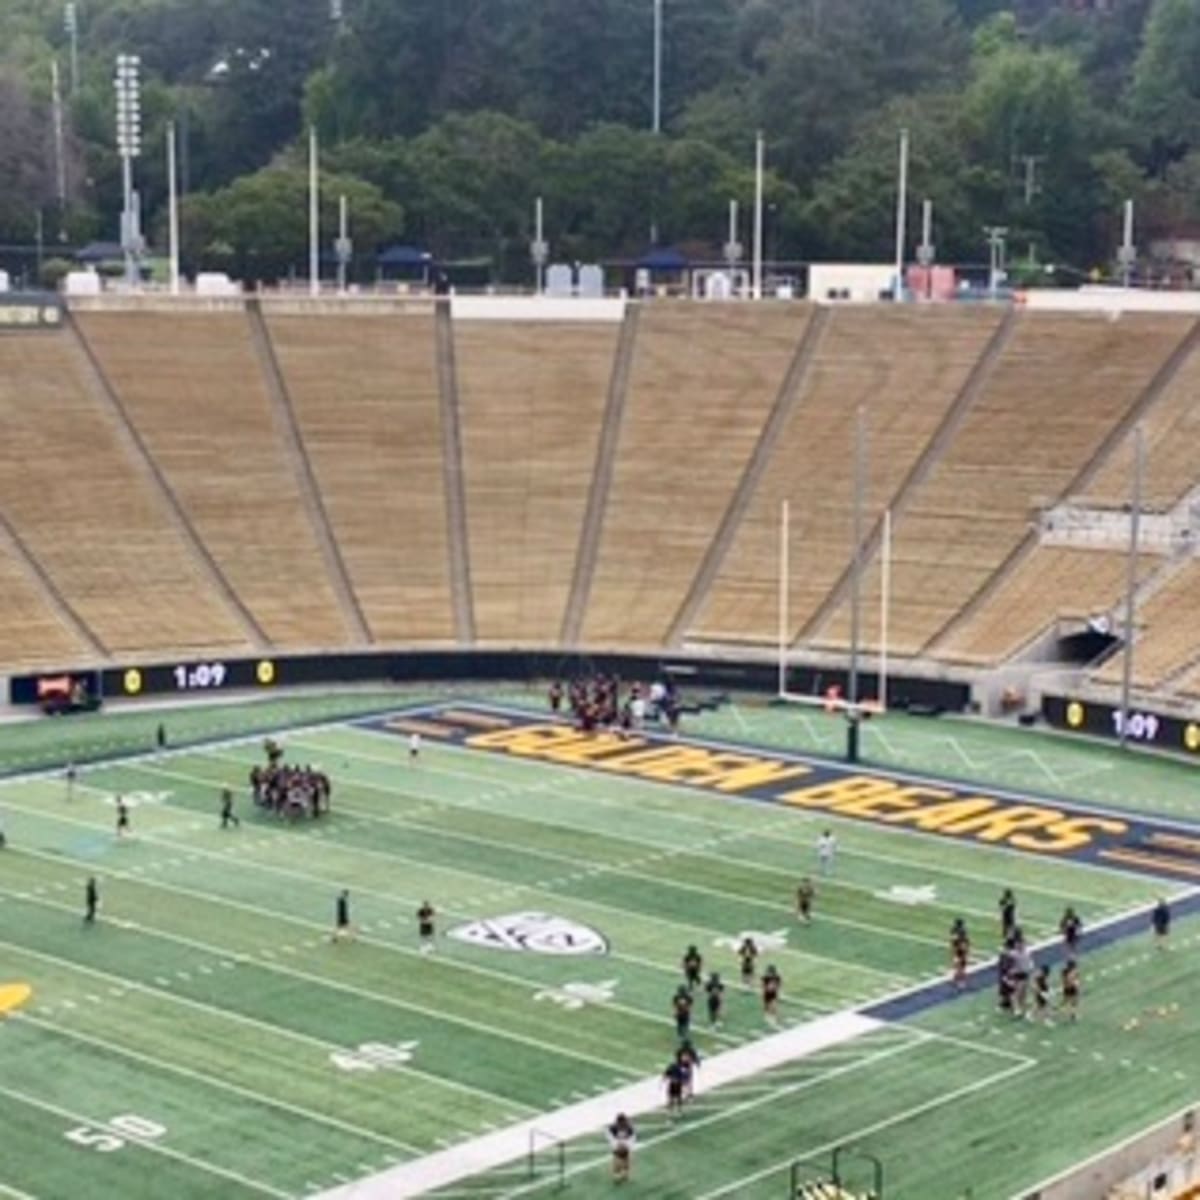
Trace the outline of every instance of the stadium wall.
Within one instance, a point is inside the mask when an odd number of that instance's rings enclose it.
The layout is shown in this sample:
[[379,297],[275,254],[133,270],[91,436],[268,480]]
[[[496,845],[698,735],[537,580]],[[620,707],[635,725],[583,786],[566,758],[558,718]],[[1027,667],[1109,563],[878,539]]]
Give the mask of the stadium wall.
[[[641,654],[448,650],[444,651],[380,652],[173,661],[95,669],[79,668],[12,676],[9,680],[9,703],[18,708],[39,705],[48,682],[58,686],[66,675],[81,680],[91,695],[109,699],[132,699],[145,696],[212,694],[233,691],[267,691],[294,686],[329,684],[450,682],[527,682],[601,671],[628,679],[673,676],[686,688],[717,692],[753,692],[774,696],[779,681],[774,662],[719,660],[681,656]],[[965,711],[971,702],[970,685],[961,681],[900,676],[889,679],[889,696],[893,706],[928,713]],[[846,671],[800,667],[789,671],[789,690],[818,696],[832,685],[845,691]],[[875,680],[868,673],[862,676],[863,695],[870,694]]]

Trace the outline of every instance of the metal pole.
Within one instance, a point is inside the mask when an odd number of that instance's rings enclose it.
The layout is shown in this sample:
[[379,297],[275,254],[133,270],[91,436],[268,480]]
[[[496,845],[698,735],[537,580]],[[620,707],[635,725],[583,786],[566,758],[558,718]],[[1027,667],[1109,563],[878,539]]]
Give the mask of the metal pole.
[[881,553],[881,600],[880,623],[880,648],[878,694],[877,698],[881,711],[886,711],[888,706],[887,682],[888,678],[888,647],[891,588],[892,518],[890,507],[884,513]]
[[1136,256],[1133,239],[1134,219],[1134,205],[1132,200],[1125,200],[1124,205],[1123,238],[1119,253],[1123,276],[1123,287],[1130,288],[1132,271]]
[[315,126],[310,126],[309,137],[309,223],[310,229],[309,262],[309,295],[318,296],[320,287],[319,266],[319,194],[318,171],[318,146]]
[[1122,748],[1127,745],[1133,670],[1134,640],[1134,613],[1140,533],[1140,521],[1144,466],[1144,430],[1140,424],[1135,427],[1134,464],[1131,504],[1131,516],[1124,617],[1124,634],[1125,642],[1122,666],[1120,740]]
[[856,706],[859,698],[859,667],[861,624],[861,598],[863,511],[864,495],[866,484],[866,449],[865,406],[859,405],[856,416],[856,435],[853,510],[853,540],[854,544],[851,598],[851,637],[848,688],[848,702]]
[[176,152],[176,131],[174,121],[167,124],[168,217],[169,223],[170,292],[174,295],[178,295],[180,290],[180,239]]
[[779,614],[779,636],[778,690],[781,697],[787,692],[787,655],[789,635],[789,612],[790,560],[789,556],[790,528],[790,502],[785,498],[781,505],[780,564],[778,608]]
[[663,47],[663,0],[654,0],[653,100],[652,129],[655,134],[661,133],[662,124],[662,69]]
[[907,229],[907,205],[909,150],[909,131],[903,128],[900,133],[899,168],[896,219],[895,273],[895,289],[893,298],[895,302],[902,302],[904,294],[904,269]]
[[764,176],[765,144],[763,133],[759,131],[756,140],[755,194],[755,208],[753,258],[753,299],[763,300],[763,284]]
[[64,229],[64,220],[66,205],[66,181],[64,125],[59,66],[56,58],[51,61],[52,105],[56,197],[59,210],[59,226],[60,234]]
[[544,295],[545,285],[545,270],[547,251],[544,235],[544,201],[542,196],[537,196],[535,203],[535,245],[536,290],[539,296]]
[[131,288],[137,283],[137,269],[134,248],[134,231],[135,223],[134,212],[132,158],[129,153],[122,153],[123,204],[123,218],[122,240],[125,264],[125,281]]
[[346,290],[348,259],[345,249],[348,239],[348,221],[347,196],[339,194],[338,217],[337,263],[338,274],[337,283],[339,294],[344,294]]

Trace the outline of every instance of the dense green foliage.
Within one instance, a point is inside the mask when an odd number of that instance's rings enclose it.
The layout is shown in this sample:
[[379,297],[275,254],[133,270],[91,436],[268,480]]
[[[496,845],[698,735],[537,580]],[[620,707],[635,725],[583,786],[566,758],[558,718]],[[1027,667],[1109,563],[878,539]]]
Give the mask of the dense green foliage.
[[[913,203],[928,195],[937,207],[936,241],[943,259],[981,259],[983,224],[1007,225],[1015,253],[1084,270],[1112,262],[1125,197],[1139,201],[1139,240],[1200,222],[1200,4],[1182,0],[664,0],[663,136],[651,133],[653,0],[341,0],[342,20],[331,20],[331,0],[78,0],[80,80],[72,90],[62,3],[6,0],[0,18],[0,241],[28,241],[42,210],[49,238],[116,237],[120,171],[113,147],[112,59],[117,52],[139,53],[144,63],[145,155],[138,169],[150,234],[162,240],[165,122],[181,130],[187,262],[270,279],[304,260],[303,159],[308,124],[320,131],[331,229],[335,191],[349,196],[359,273],[369,275],[373,249],[396,240],[420,244],[447,258],[487,258],[500,278],[525,274],[534,196],[543,195],[556,256],[620,258],[641,252],[654,224],[662,240],[714,254],[723,239],[728,200],[750,201],[754,132],[764,130],[770,151],[768,248],[785,260],[888,253],[898,130],[911,129]],[[58,58],[66,95],[65,212],[58,212],[50,107],[50,61]]]

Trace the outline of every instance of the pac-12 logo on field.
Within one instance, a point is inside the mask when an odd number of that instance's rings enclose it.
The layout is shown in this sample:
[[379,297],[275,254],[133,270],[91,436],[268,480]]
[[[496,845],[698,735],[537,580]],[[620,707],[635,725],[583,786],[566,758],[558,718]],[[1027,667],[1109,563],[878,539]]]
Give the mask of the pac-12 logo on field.
[[463,942],[492,949],[557,956],[605,955],[609,947],[608,940],[596,930],[574,921],[540,912],[523,912],[468,923],[449,930],[447,935]]

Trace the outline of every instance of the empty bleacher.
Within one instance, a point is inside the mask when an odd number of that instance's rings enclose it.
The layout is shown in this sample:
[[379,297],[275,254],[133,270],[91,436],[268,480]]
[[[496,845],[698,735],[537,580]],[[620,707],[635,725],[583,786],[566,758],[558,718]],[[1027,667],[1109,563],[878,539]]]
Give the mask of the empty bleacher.
[[[919,654],[972,601],[1029,532],[1039,510],[1054,503],[1095,456],[1114,427],[1127,417],[1156,371],[1173,352],[1192,325],[1187,319],[1126,314],[1117,322],[1102,316],[1026,313],[987,385],[927,478],[916,487],[898,517],[894,530],[889,644],[899,654]],[[849,605],[843,603],[823,629],[814,630],[814,644],[843,649],[849,641]],[[877,605],[864,612],[863,644],[878,644]],[[879,585],[878,555],[864,574],[864,590],[875,595]]]
[[607,505],[583,633],[583,641],[592,645],[662,645],[745,469],[804,332],[809,310],[795,305],[754,306],[683,304],[648,306],[641,315],[613,481]]
[[5,598],[0,607],[0,661],[6,668],[39,667],[51,668],[80,663],[94,653],[76,633],[57,616],[38,580],[25,570],[15,553],[0,539],[0,594]]
[[287,457],[243,311],[167,315],[160,312],[84,313],[77,319],[107,377],[183,507],[187,517],[228,582],[271,642],[302,648],[344,645],[348,635],[302,500],[293,463]]
[[[1172,381],[1143,419],[1145,453],[1142,490],[1142,508],[1158,511],[1168,510],[1190,490],[1200,485],[1200,456],[1195,448],[1200,444],[1200,405],[1195,401],[1200,388],[1200,348],[1189,355]],[[1130,503],[1133,476],[1134,436],[1131,430],[1078,499],[1079,503],[1097,507],[1119,508]]]
[[[1139,604],[1135,612],[1135,635],[1132,680],[1139,689],[1152,689],[1164,683],[1170,675],[1191,663],[1200,653],[1200,625],[1197,621],[1197,599],[1200,595],[1200,559],[1193,558],[1185,562]],[[1120,683],[1123,668],[1120,655],[1115,655],[1092,675],[1095,682],[1112,685]]]
[[463,450],[463,468],[472,591],[477,638],[486,643],[545,644],[558,636],[572,581],[618,336],[617,325],[460,321],[455,324],[455,348]]
[[866,528],[877,518],[937,430],[1001,319],[996,311],[957,309],[946,311],[876,306],[836,309],[825,332],[803,388],[691,635],[698,639],[770,642],[776,641],[781,502],[790,500],[790,614],[793,634],[804,626],[824,601],[852,555],[853,510],[857,409],[865,405],[869,483],[865,500]]
[[349,315],[270,315],[265,317],[274,351],[351,585],[375,641],[385,643],[449,641],[454,633],[449,588],[442,438],[432,310],[360,312]]
[[[188,651],[194,653],[247,646],[246,634],[203,572],[151,478],[95,384],[71,335],[65,331],[0,335],[0,509],[44,574],[102,647],[115,654]],[[7,621],[14,621],[18,610],[30,614],[28,629],[10,628],[9,653],[17,659],[64,657],[76,640],[64,637],[53,614],[40,616],[29,585],[13,578],[11,594],[6,587]],[[46,638],[44,655],[37,653],[35,639]]]
[[[1124,594],[1129,556],[1118,549],[1040,545],[1010,571],[985,602],[938,646],[938,658],[979,665],[992,665],[1002,662],[1054,622],[1061,620],[1083,621],[1110,611]],[[1144,555],[1139,563],[1139,583],[1163,563],[1162,556]]]

